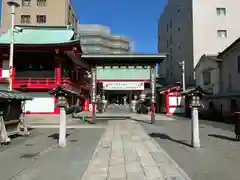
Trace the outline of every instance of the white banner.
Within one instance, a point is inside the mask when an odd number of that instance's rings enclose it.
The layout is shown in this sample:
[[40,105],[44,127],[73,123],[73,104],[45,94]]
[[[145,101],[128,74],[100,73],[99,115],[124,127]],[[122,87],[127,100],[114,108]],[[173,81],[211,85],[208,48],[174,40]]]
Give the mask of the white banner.
[[106,90],[144,90],[144,82],[103,82],[103,89]]

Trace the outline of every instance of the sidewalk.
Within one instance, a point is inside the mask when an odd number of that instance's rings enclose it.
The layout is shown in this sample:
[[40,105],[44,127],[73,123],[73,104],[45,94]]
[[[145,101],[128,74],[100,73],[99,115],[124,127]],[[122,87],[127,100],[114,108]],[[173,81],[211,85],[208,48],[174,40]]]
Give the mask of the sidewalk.
[[82,178],[94,151],[99,141],[104,129],[68,129],[67,134],[68,142],[66,148],[58,148],[57,141],[57,136],[58,130],[54,129],[33,129],[29,137],[19,137],[12,139],[11,144],[0,147],[0,179],[3,180],[78,180]]
[[89,165],[85,174],[82,180],[150,180],[191,180],[165,152],[156,142],[151,139],[139,123],[129,120],[114,120],[109,122],[109,124],[105,131]]
[[[59,128],[60,124],[60,119],[59,115],[26,115],[25,117],[25,121],[27,124],[29,128]],[[68,115],[67,118],[67,128],[69,129],[73,128],[78,129],[91,128],[89,129],[98,128],[105,128],[107,124],[107,121],[102,121],[94,125],[89,124],[85,121],[83,121],[80,117],[78,118],[72,118],[72,115]]]
[[159,144],[181,167],[193,180],[228,180],[239,180],[240,174],[239,168],[240,160],[240,142],[235,141],[234,129],[232,125],[222,123],[200,120],[200,135],[201,149],[193,149],[191,146],[191,120],[184,118],[179,117],[174,121],[157,121],[154,125],[143,123],[142,124],[145,129]]

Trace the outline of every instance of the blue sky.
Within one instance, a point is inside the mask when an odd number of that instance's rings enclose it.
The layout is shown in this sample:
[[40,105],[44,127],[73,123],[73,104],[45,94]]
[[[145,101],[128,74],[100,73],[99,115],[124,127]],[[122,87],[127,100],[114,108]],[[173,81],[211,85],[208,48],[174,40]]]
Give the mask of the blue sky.
[[[158,21],[159,17],[162,12],[167,0],[72,0],[73,5],[77,12],[78,16],[79,22],[88,24],[93,23],[102,24],[110,27],[113,33],[119,34],[131,37],[134,42],[136,52],[143,53],[157,53],[157,31]],[[1,5],[3,0],[0,0]]]
[[136,51],[140,53],[157,53],[157,31],[158,21],[160,14],[161,14],[166,3],[166,0],[73,0],[73,5],[77,11],[78,17],[80,23],[93,23],[102,24],[110,27],[113,33],[120,34],[131,37],[134,42]]

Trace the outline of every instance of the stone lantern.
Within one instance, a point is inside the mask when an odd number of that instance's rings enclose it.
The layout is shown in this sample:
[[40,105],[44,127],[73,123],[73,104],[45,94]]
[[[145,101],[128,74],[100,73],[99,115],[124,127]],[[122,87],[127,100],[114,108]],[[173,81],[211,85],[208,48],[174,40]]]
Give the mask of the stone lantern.
[[199,108],[201,108],[203,107],[203,103],[201,102],[201,98],[204,96],[211,95],[211,93],[204,90],[200,87],[195,87],[197,88],[189,88],[185,90],[185,91],[181,93],[182,95],[187,96],[192,99],[191,100],[190,107],[192,111],[191,132],[192,130],[192,144],[193,148],[200,148],[200,144],[199,129]]
[[49,92],[50,95],[54,95],[56,99],[56,107],[59,107],[60,109],[60,119],[59,136],[59,147],[65,147],[66,145],[66,108],[69,106],[68,101],[68,96],[73,95],[78,95],[78,94],[61,86],[58,87],[50,91]]

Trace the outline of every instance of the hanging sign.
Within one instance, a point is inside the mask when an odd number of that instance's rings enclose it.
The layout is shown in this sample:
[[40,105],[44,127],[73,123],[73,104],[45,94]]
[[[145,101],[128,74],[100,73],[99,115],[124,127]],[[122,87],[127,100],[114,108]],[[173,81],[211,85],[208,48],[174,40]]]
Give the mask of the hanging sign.
[[103,82],[103,89],[106,90],[144,90],[144,82]]

